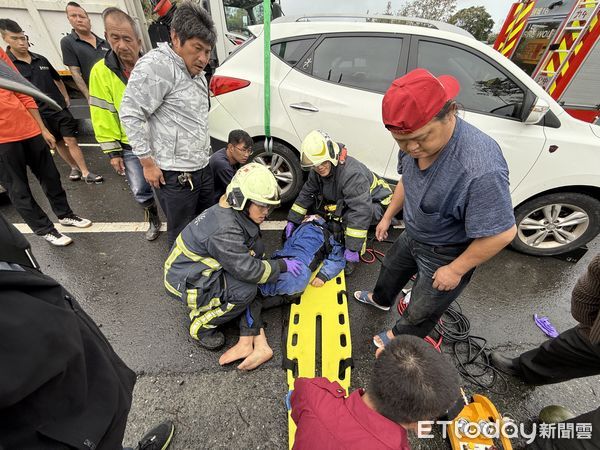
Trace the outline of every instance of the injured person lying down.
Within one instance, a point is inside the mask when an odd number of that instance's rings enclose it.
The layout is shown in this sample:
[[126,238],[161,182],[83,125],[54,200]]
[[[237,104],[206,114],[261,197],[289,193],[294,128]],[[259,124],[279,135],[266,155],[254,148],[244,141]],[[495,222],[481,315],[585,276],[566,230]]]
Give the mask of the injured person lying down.
[[[343,254],[344,248],[339,242],[335,241],[323,218],[317,215],[306,216],[303,222],[284,243],[283,247],[273,253],[272,258],[292,258],[300,262],[300,267],[296,273],[286,272],[280,274],[277,281],[259,285],[259,295],[247,309],[241,321],[241,329],[248,328],[260,329],[260,333],[242,333],[238,343],[225,352],[219,359],[219,364],[224,365],[241,359],[245,359],[237,368],[243,370],[252,370],[270,359],[273,353],[267,342],[264,332],[264,325],[261,315],[261,311],[288,303],[301,295],[309,284],[317,288],[322,286],[328,281],[335,278],[344,269],[345,261]],[[313,272],[321,266],[317,273],[313,278]]]

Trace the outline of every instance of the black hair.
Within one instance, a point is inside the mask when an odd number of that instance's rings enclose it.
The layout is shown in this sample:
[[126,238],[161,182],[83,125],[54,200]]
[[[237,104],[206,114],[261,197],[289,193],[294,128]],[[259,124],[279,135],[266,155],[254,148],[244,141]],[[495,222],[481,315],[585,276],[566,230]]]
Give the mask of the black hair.
[[65,12],[67,11],[69,6],[74,7],[80,8],[80,9],[84,10],[84,11],[87,17],[87,11],[78,3],[74,1],[69,1],[66,6],[65,8]]
[[182,46],[188,39],[197,38],[212,46],[216,43],[217,36],[213,21],[207,11],[199,5],[187,0],[178,4],[171,23],[171,28],[177,36]]
[[439,353],[419,337],[408,335],[400,335],[392,340],[385,348],[376,361],[368,391],[369,398],[373,401],[375,408],[380,414],[397,423],[409,424],[423,420],[434,420],[446,412],[459,399],[459,378],[457,370],[447,357]]
[[456,115],[458,111],[458,105],[456,101],[451,99],[447,101],[439,112],[434,116],[434,120],[442,121],[447,119],[448,115]]
[[231,131],[228,136],[228,144],[236,145],[242,143],[243,143],[245,147],[252,147],[253,143],[253,140],[249,134],[243,130],[237,129]]
[[107,7],[102,13],[102,18],[105,25],[106,21],[109,17],[115,17],[122,21],[126,21],[131,27],[136,36],[136,37],[140,38],[137,29],[136,24],[132,17],[125,12],[119,8],[115,7]]
[[8,32],[15,33],[19,33],[23,32],[23,30],[19,25],[18,23],[11,19],[6,18],[2,18],[1,20],[0,18],[0,31],[3,33]]

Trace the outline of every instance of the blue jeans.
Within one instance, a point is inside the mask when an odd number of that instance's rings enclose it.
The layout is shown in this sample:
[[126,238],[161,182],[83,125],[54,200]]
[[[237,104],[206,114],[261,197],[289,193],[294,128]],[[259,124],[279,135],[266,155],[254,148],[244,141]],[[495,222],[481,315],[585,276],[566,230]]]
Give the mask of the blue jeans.
[[154,201],[152,188],[144,178],[143,169],[138,157],[134,155],[131,149],[123,145],[123,160],[125,167],[125,173],[127,181],[136,201],[141,205],[145,207],[150,206]]
[[443,291],[435,289],[432,284],[432,276],[438,268],[448,264],[462,254],[469,244],[441,246],[432,246],[411,239],[405,231],[394,243],[387,253],[383,262],[373,294],[373,299],[382,306],[393,306],[396,298],[401,289],[405,286],[413,275],[418,274],[411,293],[411,299],[408,307],[392,329],[394,335],[407,334],[418,336],[424,338],[432,331],[440,318],[446,310],[468,284],[475,269],[465,274],[456,288],[450,291]]

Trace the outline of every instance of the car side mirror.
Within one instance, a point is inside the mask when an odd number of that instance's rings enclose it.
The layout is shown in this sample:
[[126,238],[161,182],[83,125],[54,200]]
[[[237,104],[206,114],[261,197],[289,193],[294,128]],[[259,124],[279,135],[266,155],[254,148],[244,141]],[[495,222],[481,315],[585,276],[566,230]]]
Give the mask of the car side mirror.
[[539,123],[540,121],[549,110],[550,108],[548,103],[543,99],[537,98],[529,113],[524,122],[526,124],[531,124],[531,125]]

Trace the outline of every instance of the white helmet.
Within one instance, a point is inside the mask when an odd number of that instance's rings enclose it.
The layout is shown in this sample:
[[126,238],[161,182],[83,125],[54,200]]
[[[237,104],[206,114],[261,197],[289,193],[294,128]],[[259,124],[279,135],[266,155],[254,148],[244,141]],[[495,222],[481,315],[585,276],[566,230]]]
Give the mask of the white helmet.
[[276,206],[280,204],[280,196],[278,183],[271,171],[264,165],[257,163],[250,163],[243,166],[236,172],[229,185],[227,186],[225,195],[228,203],[233,209],[239,210],[243,210],[248,200],[253,202],[262,206]]
[[313,167],[321,164],[327,160],[337,167],[340,151],[339,145],[331,139],[327,133],[319,130],[312,131],[306,136],[301,145],[301,165],[304,170],[308,170]]

